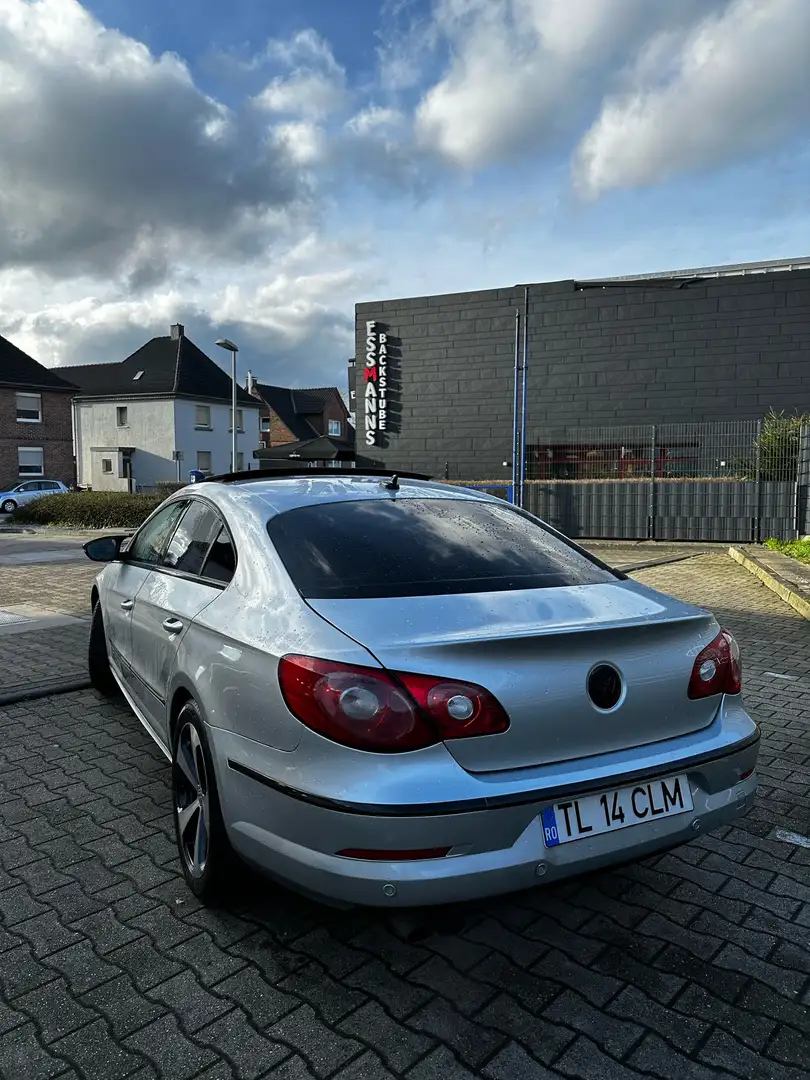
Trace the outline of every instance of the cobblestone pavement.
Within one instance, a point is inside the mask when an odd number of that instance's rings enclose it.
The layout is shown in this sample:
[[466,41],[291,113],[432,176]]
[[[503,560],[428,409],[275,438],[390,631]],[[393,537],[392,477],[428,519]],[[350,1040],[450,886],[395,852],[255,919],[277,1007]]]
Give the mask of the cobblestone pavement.
[[33,610],[28,615],[33,618],[36,613],[81,617],[83,621],[72,625],[38,625],[32,622],[32,629],[15,628],[14,632],[0,628],[0,696],[17,691],[35,684],[40,685],[77,680],[87,676],[86,653],[91,585],[100,567],[89,562],[80,564],[34,565],[0,568],[0,610],[27,605]]
[[128,711],[87,691],[0,709],[0,1076],[4,1078],[243,1078],[367,1080],[463,1080],[480,1076],[495,1080],[635,1080],[642,1075],[668,1080],[800,1080],[810,1059],[810,850],[777,839],[781,832],[810,833],[808,625],[743,569],[720,555],[643,571],[640,580],[713,607],[743,643],[749,701],[764,725],[760,801],[746,820],[644,863],[485,903],[401,917],[327,910],[244,873],[227,910],[202,910],[182,884],[172,842],[166,763]]
[[57,689],[64,683],[84,679],[87,675],[87,648],[89,621],[76,624],[55,626],[10,633],[6,631],[0,632],[0,697],[34,686],[42,687],[52,684]]
[[87,560],[83,563],[58,565],[46,564],[0,567],[0,607],[29,604],[66,615],[89,615],[90,595],[92,583],[102,567]]

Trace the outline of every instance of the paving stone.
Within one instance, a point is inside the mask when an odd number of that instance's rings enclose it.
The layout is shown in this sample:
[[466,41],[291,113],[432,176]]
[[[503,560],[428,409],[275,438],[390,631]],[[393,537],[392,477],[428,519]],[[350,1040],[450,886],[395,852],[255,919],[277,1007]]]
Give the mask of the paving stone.
[[80,1004],[68,991],[68,985],[63,979],[57,979],[36,990],[17,999],[14,1006],[36,1022],[43,1041],[48,1044],[97,1019],[98,1013]]
[[264,1029],[298,1007],[301,1003],[300,999],[290,994],[283,992],[263,978],[255,969],[246,967],[235,974],[214,985],[215,993],[242,1007],[250,1017],[255,1026]]
[[197,935],[172,949],[169,954],[173,959],[193,968],[203,985],[209,986],[221,980],[244,966],[244,961],[229,955],[218,948],[207,933],[198,933]]
[[644,1074],[616,1061],[605,1054],[588,1038],[581,1035],[565,1052],[555,1065],[563,1074],[583,1080],[639,1080]]
[[524,1045],[536,1059],[549,1064],[574,1040],[575,1032],[568,1027],[547,1020],[534,1015],[521,1007],[513,998],[506,994],[500,994],[475,1017],[476,1021]]
[[494,918],[486,918],[464,934],[470,939],[503,954],[516,964],[529,968],[541,958],[548,950],[548,946],[535,939],[533,934],[516,934]]
[[125,1047],[151,1061],[161,1075],[177,1080],[190,1080],[206,1066],[216,1063],[216,1054],[208,1048],[199,1046],[183,1035],[174,1016],[167,1015],[143,1027],[123,1041]]
[[639,1042],[644,1033],[644,1028],[637,1024],[616,1018],[602,1010],[597,1009],[578,994],[569,990],[556,999],[544,1013],[544,1018],[556,1024],[565,1025],[580,1034],[587,1035],[602,1049],[612,1056],[618,1058],[624,1057],[633,1045]]
[[121,1040],[153,1021],[166,1014],[167,1010],[164,1006],[150,1000],[138,991],[128,976],[123,975],[82,995],[80,999],[81,1004],[91,1007],[104,1015],[116,1038]]
[[777,964],[772,964],[751,955],[733,944],[727,944],[715,958],[715,965],[750,976],[791,998],[801,990],[807,981],[805,971],[788,970]]
[[119,947],[137,939],[143,935],[141,931],[132,927],[116,917],[115,911],[111,908],[105,908],[99,911],[76,920],[70,924],[71,928],[92,941],[95,951],[102,957]]
[[633,1052],[628,1059],[628,1063],[634,1070],[631,1076],[658,1077],[662,1080],[739,1080],[734,1075],[726,1071],[703,1065],[674,1051],[672,1047],[657,1035],[647,1035],[640,1045]]
[[242,1010],[235,1008],[195,1034],[199,1042],[209,1045],[213,1052],[224,1056],[233,1067],[240,1080],[255,1080],[290,1055],[288,1048],[274,1042],[256,1029]]
[[406,1070],[429,1051],[435,1044],[433,1039],[417,1033],[392,1018],[376,1003],[370,1002],[355,1011],[338,1025],[341,1031],[356,1038],[366,1045],[372,1047],[389,1068],[401,1072]]
[[5,927],[12,927],[16,924],[42,914],[48,911],[47,906],[34,899],[26,885],[21,885],[0,891],[0,918]]
[[449,1046],[467,1067],[474,1069],[479,1067],[498,1049],[507,1041],[506,1037],[489,1028],[470,1022],[447,1002],[440,998],[435,998],[406,1021],[408,1026],[435,1038]]
[[169,958],[154,948],[146,937],[143,936],[108,953],[108,960],[127,972],[141,991],[146,991],[183,970],[181,964]]
[[42,958],[83,939],[80,934],[64,926],[55,912],[46,909],[44,913],[15,926],[15,932],[28,941],[36,958]]
[[267,1029],[267,1036],[275,1042],[297,1051],[306,1061],[317,1077],[329,1077],[350,1060],[362,1052],[363,1046],[356,1040],[337,1033],[322,1023],[309,1006],[303,1005]]
[[345,978],[347,984],[361,990],[382,1003],[390,1014],[401,1021],[434,996],[426,987],[413,984],[393,973],[380,962],[375,960],[368,963]]
[[488,1000],[493,997],[494,991],[492,987],[476,979],[465,976],[454,969],[442,959],[435,956],[409,974],[409,980],[425,986],[445,997],[464,1014],[470,1015],[477,1011]]
[[[692,1017],[663,1006],[634,987],[628,986],[609,1004],[608,1009],[612,1014],[623,1019],[632,1021],[659,1034],[687,1054],[691,1053],[704,1037],[709,1028],[708,1024]],[[688,1005],[684,1011],[689,1012]]]
[[615,978],[599,974],[574,962],[556,950],[552,950],[532,969],[532,973],[575,989],[595,1005],[603,1006],[621,989],[621,983]]
[[349,988],[328,976],[320,966],[312,962],[297,970],[278,984],[278,989],[285,994],[295,995],[298,999],[312,1005],[320,1017],[328,1024],[334,1024],[368,1000],[361,992]]
[[396,1080],[395,1074],[388,1070],[379,1056],[371,1051],[367,1051],[336,1074],[334,1080]]
[[17,1080],[48,1080],[67,1070],[67,1060],[55,1056],[40,1045],[37,1039],[35,1025],[30,1023],[14,1029],[0,1036],[0,1077]]
[[159,905],[129,919],[129,925],[147,934],[157,949],[167,951],[176,945],[198,935],[199,931],[198,927],[191,925],[180,919],[165,905]]
[[149,990],[148,995],[171,1010],[180,1021],[185,1031],[191,1034],[230,1011],[234,1004],[229,1000],[215,995],[201,987],[192,972],[184,971]]
[[507,992],[519,1000],[530,1012],[538,1013],[564,990],[559,983],[525,971],[522,967],[513,964],[502,955],[493,953],[472,970],[471,976],[484,982],[490,986]]
[[81,1070],[81,1074],[88,1080],[108,1080],[112,1077],[125,1077],[134,1072],[143,1064],[143,1059],[138,1055],[125,1051],[110,1034],[104,1019],[100,1019],[60,1039],[50,1047],[51,1052],[60,1054]]
[[560,1074],[551,1071],[536,1061],[520,1046],[513,1043],[504,1048],[483,1068],[482,1075],[490,1080],[558,1080]]
[[45,984],[55,979],[55,972],[35,959],[29,946],[25,944],[0,954],[0,988],[4,1001],[9,1001],[18,996]]
[[425,1059],[411,1069],[407,1074],[407,1080],[474,1080],[477,1074],[468,1070],[458,1062],[447,1048],[439,1047],[428,1055]]
[[106,959],[102,960],[94,951],[90,942],[81,941],[47,957],[47,964],[65,977],[74,993],[81,994],[111,980],[121,973],[121,969]]
[[767,1076],[768,1080],[806,1080],[807,1074],[806,1068],[798,1068],[778,1064],[771,1060],[765,1061],[758,1055],[726,1032],[714,1031],[701,1049],[699,1055],[700,1059],[716,1068],[723,1068],[729,1073],[745,1076]]

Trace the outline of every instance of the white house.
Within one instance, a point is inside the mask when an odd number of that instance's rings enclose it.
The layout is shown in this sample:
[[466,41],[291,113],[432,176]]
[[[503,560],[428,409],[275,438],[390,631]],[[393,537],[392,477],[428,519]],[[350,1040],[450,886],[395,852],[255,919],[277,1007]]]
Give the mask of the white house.
[[[158,483],[185,481],[191,469],[216,474],[231,471],[231,403],[232,385],[230,376],[186,337],[182,324],[174,324],[169,336],[155,337],[122,362],[90,365],[78,365],[59,369],[59,374],[80,388],[73,405],[73,423],[78,485],[98,490],[121,491],[154,488]],[[260,445],[260,415],[263,405],[239,386],[237,390],[237,470],[251,468],[254,449]]]

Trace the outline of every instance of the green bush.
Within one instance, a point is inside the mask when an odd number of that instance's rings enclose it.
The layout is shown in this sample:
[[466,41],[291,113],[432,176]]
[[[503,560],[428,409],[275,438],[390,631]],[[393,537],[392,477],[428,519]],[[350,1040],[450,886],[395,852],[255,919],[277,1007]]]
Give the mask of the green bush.
[[66,494],[44,496],[17,509],[12,516],[13,523],[60,526],[67,527],[108,529],[112,528],[133,529],[138,527],[153,510],[163,502],[165,497],[164,493],[144,494],[132,494],[124,492],[108,492],[86,491]]
[[802,562],[810,563],[810,540],[798,540],[784,541],[772,538],[765,541],[766,547],[792,557]]

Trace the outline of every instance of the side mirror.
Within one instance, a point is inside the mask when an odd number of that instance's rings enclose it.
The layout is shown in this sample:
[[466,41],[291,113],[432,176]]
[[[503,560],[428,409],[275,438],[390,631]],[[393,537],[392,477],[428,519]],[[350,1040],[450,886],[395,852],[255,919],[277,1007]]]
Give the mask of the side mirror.
[[128,537],[123,535],[99,537],[84,543],[83,548],[87,557],[93,561],[105,563],[121,559],[126,554],[121,552],[121,545]]

